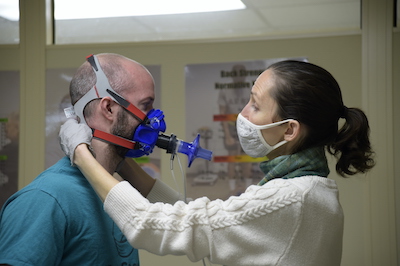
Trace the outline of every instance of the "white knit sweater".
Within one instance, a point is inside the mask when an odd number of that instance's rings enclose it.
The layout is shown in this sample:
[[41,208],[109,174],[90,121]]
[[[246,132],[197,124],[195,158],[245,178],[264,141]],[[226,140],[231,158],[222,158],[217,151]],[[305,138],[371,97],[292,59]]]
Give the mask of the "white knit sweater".
[[[206,257],[213,263],[227,265],[297,265],[314,265],[319,266],[340,265],[342,249],[343,221],[343,214],[338,198],[338,191],[335,181],[323,177],[306,176],[292,179],[275,179],[262,186],[251,186],[238,197],[230,197],[227,201],[217,200],[212,201],[204,197],[197,199],[186,204],[182,201],[177,201],[174,205],[162,203],[151,203],[125,181],[112,188],[105,201],[105,210],[113,219],[133,246],[160,255],[185,255],[194,262]],[[169,195],[157,184],[150,194],[157,195]]]

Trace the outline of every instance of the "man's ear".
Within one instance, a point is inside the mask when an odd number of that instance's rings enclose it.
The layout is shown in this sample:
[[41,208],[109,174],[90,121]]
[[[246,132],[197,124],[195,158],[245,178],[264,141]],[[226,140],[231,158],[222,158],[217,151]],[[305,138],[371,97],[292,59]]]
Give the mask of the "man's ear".
[[297,139],[300,138],[301,128],[302,130],[300,123],[296,120],[290,120],[288,123],[288,125],[284,135],[284,139],[287,141],[292,141]]
[[100,98],[100,102],[98,106],[99,110],[99,112],[103,117],[105,119],[110,121],[111,123],[116,119],[117,113],[118,104],[113,100],[109,97],[105,97],[101,99]]

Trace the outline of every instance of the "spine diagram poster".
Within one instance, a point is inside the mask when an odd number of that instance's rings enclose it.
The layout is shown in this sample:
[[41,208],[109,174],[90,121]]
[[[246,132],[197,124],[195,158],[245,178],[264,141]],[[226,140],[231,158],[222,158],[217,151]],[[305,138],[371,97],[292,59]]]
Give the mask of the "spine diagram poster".
[[[200,147],[213,151],[213,157],[211,161],[196,158],[186,173],[187,181],[187,196],[193,198],[206,196],[212,199],[225,199],[233,195],[239,195],[244,192],[247,187],[253,184],[257,184],[262,178],[263,174],[258,166],[259,162],[267,160],[269,158],[251,158],[244,153],[239,142],[236,131],[236,119],[238,115],[249,100],[251,88],[259,75],[270,65],[278,61],[285,60],[290,58],[276,58],[263,60],[205,64],[193,64],[185,66],[186,112],[186,139],[191,139],[200,133]],[[305,61],[304,57],[289,59]]]

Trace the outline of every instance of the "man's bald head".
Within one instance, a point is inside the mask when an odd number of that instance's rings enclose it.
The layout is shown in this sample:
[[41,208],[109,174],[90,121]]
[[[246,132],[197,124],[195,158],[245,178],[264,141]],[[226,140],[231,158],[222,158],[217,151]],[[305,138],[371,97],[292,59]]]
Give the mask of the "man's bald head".
[[[104,53],[96,55],[103,71],[107,78],[112,89],[123,96],[129,91],[134,91],[139,85],[143,75],[151,75],[143,65],[122,55],[110,53]],[[73,105],[91,89],[96,83],[96,75],[89,62],[85,61],[77,70],[70,84],[70,92],[71,102]],[[93,101],[86,106],[84,111],[85,117],[90,117],[96,101]]]

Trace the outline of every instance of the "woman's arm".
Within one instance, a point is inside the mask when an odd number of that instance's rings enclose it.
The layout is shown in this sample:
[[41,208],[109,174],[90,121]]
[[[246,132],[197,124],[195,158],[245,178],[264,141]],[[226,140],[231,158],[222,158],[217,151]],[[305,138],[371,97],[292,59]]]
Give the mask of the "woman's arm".
[[[164,202],[172,204],[179,200],[183,200],[180,194],[159,180],[155,180],[142,169],[135,161],[127,158],[117,173],[128,182],[145,197],[147,197],[152,202]],[[92,186],[103,202],[109,192],[119,181],[107,172],[98,162],[93,156],[86,144],[79,144],[75,150],[74,162],[84,175]]]
[[161,202],[173,204],[179,200],[185,200],[183,196],[177,191],[170,187],[159,179],[155,179],[145,172],[140,165],[136,163],[133,159],[127,158],[122,162],[120,169],[117,172],[123,179],[127,181],[137,190],[152,203]]
[[[115,179],[109,179],[109,175],[88,152],[87,146],[83,145],[77,149],[78,145],[85,143],[90,145],[92,137],[92,130],[85,124],[80,124],[74,119],[69,119],[60,127],[60,142],[62,149],[71,161],[71,165],[76,164],[86,176],[100,197],[104,200],[110,188],[115,183]],[[181,195],[158,179],[154,179],[143,170],[134,160],[128,158],[121,162],[118,172],[117,182],[122,178],[126,180],[144,196],[148,198],[152,202],[157,202],[161,201],[171,203],[181,199]],[[103,183],[103,178],[95,178],[103,175],[107,183]],[[76,161],[75,155],[79,158]]]
[[97,161],[89,150],[87,145],[83,143],[78,145],[75,150],[74,162],[78,167],[84,175],[96,192],[103,202],[109,192],[113,187],[120,182],[117,180],[104,169]]
[[130,158],[126,158],[122,163],[121,167],[117,172],[120,176],[131,184],[135,188],[145,197],[147,196],[155,184],[156,180],[144,171],[134,160]]

